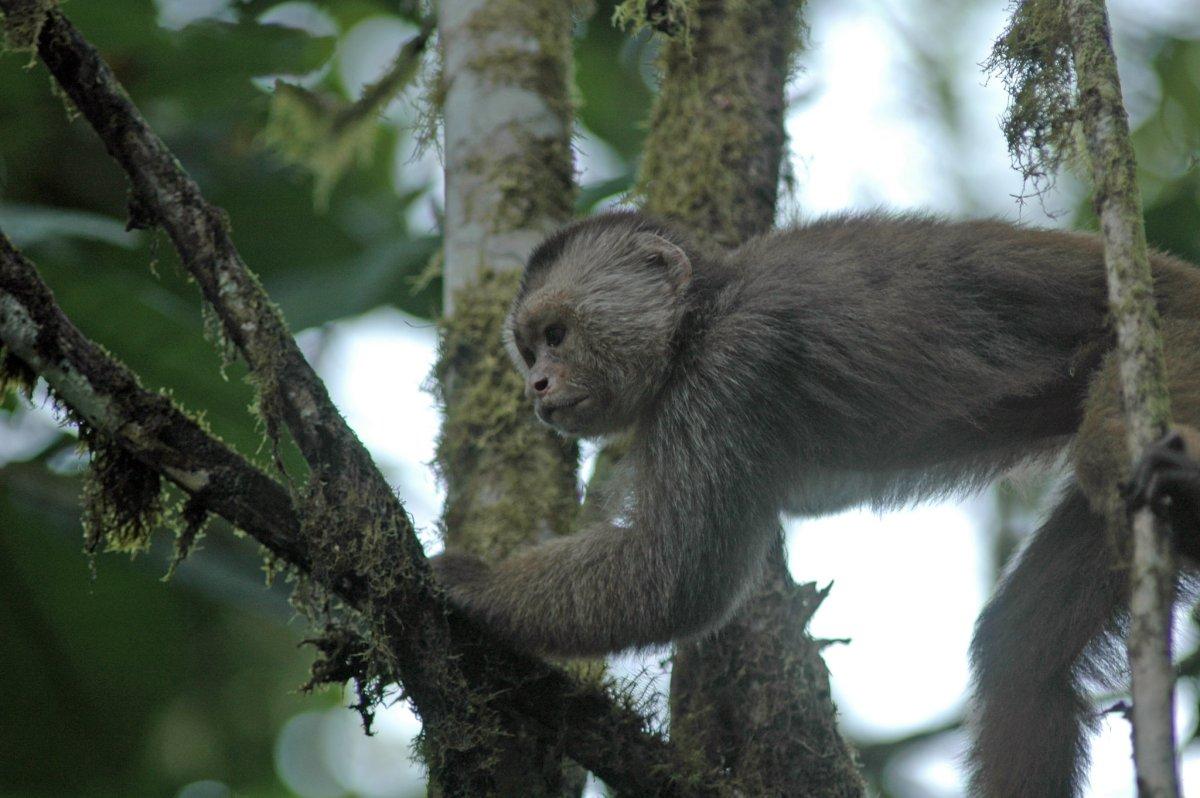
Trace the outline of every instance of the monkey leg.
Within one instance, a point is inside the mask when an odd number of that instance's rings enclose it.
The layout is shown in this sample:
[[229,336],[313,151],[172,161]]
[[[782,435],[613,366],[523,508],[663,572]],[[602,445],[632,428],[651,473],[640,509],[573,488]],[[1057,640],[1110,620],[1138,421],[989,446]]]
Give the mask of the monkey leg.
[[1112,662],[1110,641],[1126,608],[1126,574],[1113,566],[1112,550],[1105,538],[1105,523],[1076,485],[1071,485],[1054,511],[1025,548],[980,617],[972,645],[975,692],[974,738],[971,754],[971,794],[988,798],[1067,798],[1078,794],[1087,760],[1087,732],[1095,726],[1097,715],[1083,687],[1088,678],[1105,676],[1105,665]]
[[1200,432],[1191,427],[1183,426],[1174,429],[1148,449],[1134,468],[1133,475],[1126,491],[1126,501],[1131,512],[1148,505],[1158,514],[1169,519],[1180,552],[1195,564],[1200,562],[1200,458]]
[[[1093,378],[1084,407],[1084,416],[1074,444],[1073,456],[1077,481],[1096,509],[1107,518],[1117,540],[1125,547],[1125,517],[1129,510],[1148,504],[1168,511],[1179,549],[1190,567],[1200,563],[1200,434],[1195,429],[1200,426],[1200,323],[1168,318],[1162,328],[1172,414],[1180,426],[1140,456],[1131,474],[1116,354],[1111,352]],[[1121,485],[1129,485],[1122,494]]]

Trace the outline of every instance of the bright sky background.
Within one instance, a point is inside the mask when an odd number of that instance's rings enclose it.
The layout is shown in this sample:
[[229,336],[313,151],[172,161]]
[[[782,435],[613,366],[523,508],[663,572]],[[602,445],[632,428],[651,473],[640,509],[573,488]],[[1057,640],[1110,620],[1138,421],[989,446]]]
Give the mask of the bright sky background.
[[[816,1],[809,15],[810,45],[791,92],[805,98],[788,117],[792,166],[799,189],[783,206],[786,218],[871,206],[932,210],[955,215],[991,215],[1051,224],[1036,201],[1020,207],[1012,200],[1022,183],[1011,169],[997,123],[1007,101],[998,80],[987,83],[977,67],[1005,22],[1006,2],[970,12],[958,11],[953,0],[936,5],[959,26],[949,36],[926,23],[933,4],[892,0]],[[863,737],[887,739],[961,714],[968,680],[967,645],[994,566],[979,532],[990,522],[992,500],[981,496],[958,504],[934,504],[881,517],[862,510],[788,526],[791,567],[796,580],[835,584],[812,624],[814,636],[853,640],[826,650],[836,698],[846,728]],[[336,326],[320,360],[335,399],[399,490],[430,548],[441,496],[429,467],[439,418],[422,386],[433,362],[434,332],[429,324],[383,310]],[[280,774],[299,795],[329,798],[351,791],[366,796],[389,796],[413,782],[420,770],[397,754],[419,727],[405,706],[380,713],[378,737],[364,738],[350,711],[308,712],[291,719],[281,735],[276,757]],[[928,797],[962,795],[960,734],[932,740],[893,774],[896,794]],[[353,92],[372,79],[393,54],[400,27],[369,20],[351,32],[338,57]],[[1196,0],[1110,0],[1119,46],[1137,46],[1121,36],[1134,19],[1142,28],[1200,31]],[[1091,796],[1133,796],[1127,723],[1112,719],[1094,745]],[[914,51],[932,52],[955,63],[960,136],[951,136],[929,120],[938,113],[931,97],[921,97]],[[159,0],[164,22],[178,26],[226,7],[225,0]],[[1151,73],[1126,67],[1121,75],[1135,123],[1158,91]],[[319,29],[328,22],[311,4],[296,2],[271,12],[273,20]],[[609,169],[603,147],[583,132],[579,142],[584,177],[600,177]],[[397,173],[397,185],[417,184],[440,169],[431,157],[413,161],[406,150]],[[657,671],[657,657],[619,659],[616,672]],[[1200,758],[1185,759],[1184,781],[1200,791]],[[1195,696],[1181,695],[1180,731],[1190,730]],[[939,166],[943,159],[975,165],[963,180]],[[1072,197],[1050,196],[1044,208],[1056,213],[1072,206]],[[203,795],[199,782],[180,792],[181,798]],[[390,112],[405,114],[402,100]]]

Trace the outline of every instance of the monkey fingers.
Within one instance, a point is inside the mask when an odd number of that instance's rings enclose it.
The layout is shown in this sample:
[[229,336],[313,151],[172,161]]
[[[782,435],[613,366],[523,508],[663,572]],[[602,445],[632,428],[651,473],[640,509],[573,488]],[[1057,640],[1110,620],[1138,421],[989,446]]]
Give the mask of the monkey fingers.
[[487,581],[491,569],[486,562],[472,554],[456,551],[447,551],[429,559],[431,568],[436,578],[451,599],[458,603],[475,588]]
[[1188,427],[1173,430],[1151,446],[1135,466],[1132,479],[1123,491],[1130,513],[1149,505],[1159,516],[1166,515],[1169,510],[1183,506],[1200,507],[1200,462],[1196,458],[1200,436]]

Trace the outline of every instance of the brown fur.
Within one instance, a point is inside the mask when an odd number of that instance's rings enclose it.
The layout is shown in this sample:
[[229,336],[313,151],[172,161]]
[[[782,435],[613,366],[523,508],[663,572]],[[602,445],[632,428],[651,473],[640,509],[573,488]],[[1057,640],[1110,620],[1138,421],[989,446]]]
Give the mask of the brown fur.
[[[548,239],[531,257],[509,322],[510,348],[540,418],[570,434],[632,433],[608,519],[571,536],[530,548],[492,567],[451,552],[435,562],[453,600],[520,646],[551,655],[592,655],[703,634],[721,624],[758,577],[784,511],[815,515],[862,503],[884,508],[977,488],[1016,464],[1050,455],[1072,441],[1077,479],[1024,553],[981,618],[973,652],[977,677],[979,731],[973,753],[973,789],[982,796],[1063,798],[1078,791],[1086,748],[1083,732],[1093,715],[1080,679],[1104,671],[1106,635],[1120,627],[1126,582],[1102,518],[1119,510],[1114,487],[1126,467],[1100,243],[1094,236],[1023,228],[996,221],[950,222],[920,215],[841,215],[757,238],[731,253],[701,252],[677,231],[637,213],[612,213],[574,224]],[[1200,423],[1200,275],[1182,261],[1154,254],[1176,414]]]

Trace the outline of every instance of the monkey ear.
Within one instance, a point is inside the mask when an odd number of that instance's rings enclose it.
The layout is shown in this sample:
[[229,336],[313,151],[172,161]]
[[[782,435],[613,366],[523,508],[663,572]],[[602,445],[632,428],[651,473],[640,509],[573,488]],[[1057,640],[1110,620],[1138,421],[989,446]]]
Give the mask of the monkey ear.
[[693,271],[691,262],[684,250],[680,247],[662,236],[654,233],[645,232],[639,234],[639,242],[654,259],[662,263],[665,268],[668,277],[677,290],[685,287],[691,280]]

